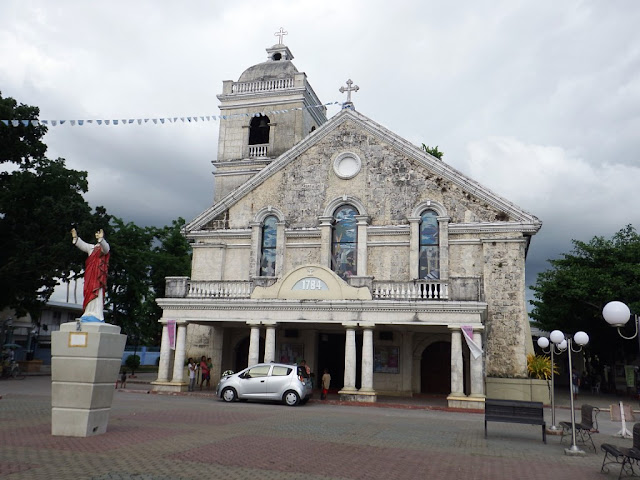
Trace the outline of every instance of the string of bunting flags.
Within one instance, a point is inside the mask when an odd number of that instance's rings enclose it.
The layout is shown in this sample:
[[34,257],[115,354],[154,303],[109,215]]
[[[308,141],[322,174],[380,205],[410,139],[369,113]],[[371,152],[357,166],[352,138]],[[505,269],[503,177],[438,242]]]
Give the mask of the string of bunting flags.
[[208,122],[223,119],[223,120],[242,117],[258,117],[270,114],[280,114],[292,111],[323,107],[331,105],[342,104],[342,102],[335,101],[327,103],[287,109],[262,112],[235,114],[174,117],[145,118],[125,119],[111,119],[107,120],[97,119],[52,120],[36,120],[0,119],[0,124],[7,126],[38,126],[42,125],[47,126],[55,126],[68,124],[72,126],[78,125],[82,126],[86,124],[111,125],[145,124],[151,122],[154,124],[176,123],[181,122],[186,123],[199,122]]

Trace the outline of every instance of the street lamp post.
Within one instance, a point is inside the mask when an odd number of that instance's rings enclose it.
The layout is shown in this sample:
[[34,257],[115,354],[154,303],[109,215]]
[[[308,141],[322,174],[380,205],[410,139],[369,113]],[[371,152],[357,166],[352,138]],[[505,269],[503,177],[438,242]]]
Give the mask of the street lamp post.
[[[576,426],[573,389],[573,379],[572,352],[577,353],[581,351],[583,346],[587,344],[589,340],[588,335],[584,332],[580,331],[575,333],[573,337],[567,336],[559,330],[553,330],[550,335],[551,342],[556,345],[560,345],[565,341],[568,354],[569,374],[570,400],[572,435],[572,445],[564,451],[566,455],[585,455],[585,452],[576,445],[576,433],[575,424]],[[577,349],[574,349],[573,344],[579,345]]]
[[[556,355],[558,355],[564,352],[567,347],[566,340],[557,345],[549,342],[549,339],[545,337],[539,337],[537,343],[544,353],[550,353],[551,363],[551,391],[552,425],[547,429],[556,435],[559,430],[556,425],[555,416],[555,397],[554,376],[555,378],[554,369],[554,351]],[[547,352],[546,348],[550,348]]]

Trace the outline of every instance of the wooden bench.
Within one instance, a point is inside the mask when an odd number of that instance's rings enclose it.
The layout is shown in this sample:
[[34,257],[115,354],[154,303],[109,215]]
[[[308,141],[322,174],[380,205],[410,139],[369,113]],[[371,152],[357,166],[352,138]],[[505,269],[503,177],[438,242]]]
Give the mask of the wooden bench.
[[544,443],[546,443],[546,424],[544,420],[543,402],[536,402],[513,400],[485,399],[485,438],[487,438],[487,422],[491,421],[498,422],[518,423],[523,424],[538,425],[542,425],[542,438]]

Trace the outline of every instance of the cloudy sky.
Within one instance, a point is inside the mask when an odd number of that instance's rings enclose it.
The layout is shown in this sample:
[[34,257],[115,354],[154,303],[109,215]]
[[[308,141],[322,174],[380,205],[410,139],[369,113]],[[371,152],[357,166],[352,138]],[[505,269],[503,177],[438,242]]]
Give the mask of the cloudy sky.
[[[223,80],[236,80],[245,68],[266,60],[265,48],[278,42],[274,34],[281,26],[289,33],[284,40],[322,102],[345,101],[338,90],[349,77],[361,88],[353,98],[357,110],[415,144],[438,145],[446,162],[540,218],[544,226],[532,242],[527,265],[527,283],[534,284],[537,273],[548,267],[547,260],[571,249],[571,238],[587,240],[596,235],[610,236],[629,223],[640,229],[640,34],[640,2],[636,0],[537,2],[513,0],[461,0],[457,2],[364,0],[282,1],[127,1],[3,0],[0,4],[0,92],[21,102],[41,107],[41,119],[127,119],[216,115]],[[86,198],[92,206],[104,205],[110,213],[142,225],[166,225],[179,216],[188,221],[212,204],[212,161],[217,156],[217,121],[181,124],[51,126],[45,139],[51,157],[65,157],[69,167],[89,171],[90,190]],[[338,105],[328,108],[329,117],[338,112]]]

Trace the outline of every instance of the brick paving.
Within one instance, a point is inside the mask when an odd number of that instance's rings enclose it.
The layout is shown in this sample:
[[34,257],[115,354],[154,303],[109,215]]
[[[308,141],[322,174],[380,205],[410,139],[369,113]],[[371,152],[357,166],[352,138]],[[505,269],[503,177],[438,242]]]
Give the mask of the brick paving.
[[[180,395],[145,394],[149,385],[130,383],[127,390],[115,393],[107,434],[87,438],[51,437],[50,377],[42,376],[0,383],[0,478],[14,480],[34,479],[155,480],[228,478],[233,479],[375,479],[411,479],[425,477],[448,479],[596,479],[617,478],[618,469],[601,475],[602,453],[589,451],[585,457],[567,457],[558,437],[550,436],[546,445],[541,442],[540,428],[536,426],[490,423],[488,439],[484,439],[484,423],[482,414],[448,411],[436,402],[389,400],[375,408],[312,400],[307,405],[293,408],[277,404],[239,403],[227,404],[218,400],[209,392]],[[600,433],[595,436],[597,446],[604,442],[630,446],[631,440],[611,437],[621,428],[604,411],[600,416]],[[557,421],[569,419],[568,409],[556,411]]]

